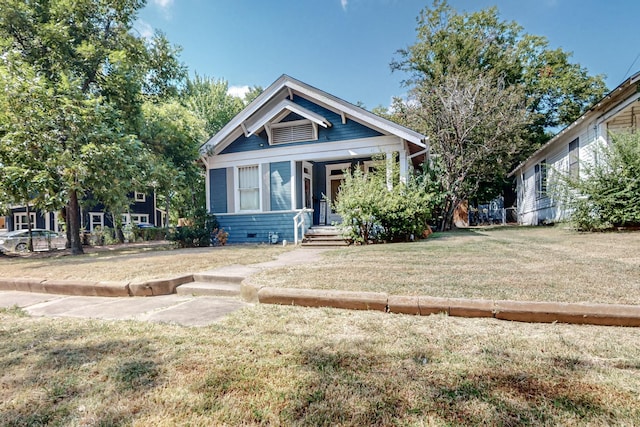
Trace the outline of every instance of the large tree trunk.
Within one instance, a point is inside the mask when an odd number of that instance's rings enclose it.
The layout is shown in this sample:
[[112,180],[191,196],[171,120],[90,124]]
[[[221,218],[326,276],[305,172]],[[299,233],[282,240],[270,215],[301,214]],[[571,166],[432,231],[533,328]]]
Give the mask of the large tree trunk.
[[71,254],[76,255],[83,254],[82,242],[80,238],[80,229],[79,206],[77,194],[76,190],[71,190],[69,193],[69,201],[67,209],[67,225],[69,232]]

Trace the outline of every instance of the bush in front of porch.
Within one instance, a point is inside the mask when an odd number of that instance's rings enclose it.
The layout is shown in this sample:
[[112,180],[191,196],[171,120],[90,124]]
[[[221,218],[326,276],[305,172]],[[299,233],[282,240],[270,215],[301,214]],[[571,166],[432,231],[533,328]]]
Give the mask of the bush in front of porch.
[[[365,244],[398,241],[407,241],[421,237],[428,227],[428,223],[431,219],[436,197],[425,181],[420,181],[409,175],[406,184],[401,184],[399,178],[399,167],[395,161],[392,174],[388,177],[386,167],[380,167],[366,173],[359,167],[344,172],[345,179],[341,185],[337,199],[334,203],[334,208],[344,221],[340,225],[343,235],[357,243]],[[390,190],[388,184],[389,178],[393,184]]]

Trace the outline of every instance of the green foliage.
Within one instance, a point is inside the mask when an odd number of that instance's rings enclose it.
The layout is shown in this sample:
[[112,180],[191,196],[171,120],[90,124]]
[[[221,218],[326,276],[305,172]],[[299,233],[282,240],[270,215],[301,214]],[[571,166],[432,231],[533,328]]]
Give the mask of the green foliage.
[[[131,31],[138,12],[146,3],[142,0],[58,0],[27,2],[20,0],[6,0],[0,3],[0,47],[2,51],[0,69],[0,103],[3,146],[12,148],[0,154],[0,162],[5,166],[13,166],[24,170],[41,171],[42,186],[27,188],[28,193],[37,207],[49,204],[49,211],[66,205],[71,248],[73,253],[82,253],[78,203],[90,193],[116,214],[123,211],[128,202],[126,194],[147,185],[150,149],[139,143],[138,136],[143,102],[147,99],[157,102],[177,93],[177,86],[185,75],[184,67],[176,60],[179,49],[171,46],[163,35],[158,32],[151,41],[138,36]],[[12,189],[2,188],[0,194],[21,202],[24,197]],[[21,151],[29,154],[28,158],[15,155]]]
[[174,241],[180,248],[191,247],[205,247],[210,246],[212,242],[212,238],[220,237],[224,238],[226,244],[226,236],[223,236],[224,230],[220,230],[217,220],[214,215],[206,213],[205,209],[201,207],[197,211],[195,216],[193,217],[188,225],[177,227],[167,236],[168,240]]
[[352,171],[345,171],[345,177],[334,205],[336,210],[343,220],[341,227],[344,235],[356,242],[361,243],[392,241],[407,241],[421,236],[428,226],[433,206],[434,193],[426,186],[426,181],[410,176],[406,184],[399,183],[399,168],[395,162],[391,180],[394,184],[392,190],[387,187],[387,173],[385,164],[382,160],[376,169],[366,174],[358,166]]
[[445,209],[450,221],[457,203],[465,199],[491,199],[501,192],[505,184],[506,173],[536,150],[548,138],[547,131],[552,128],[570,124],[585,110],[604,95],[606,88],[602,76],[590,76],[585,68],[571,62],[571,53],[558,49],[551,49],[546,38],[525,33],[519,23],[502,20],[496,7],[473,12],[459,13],[444,0],[435,0],[432,6],[422,10],[418,18],[415,43],[399,51],[399,56],[391,65],[392,69],[408,73],[409,77],[404,83],[410,88],[411,103],[400,99],[394,103],[391,119],[427,134],[431,139],[432,155],[441,156],[444,167],[443,184],[450,198]]
[[640,226],[640,133],[622,133],[612,135],[612,140],[610,144],[596,149],[594,162],[582,162],[581,167],[581,177],[564,176],[559,179],[569,189],[563,195],[571,211],[570,217],[578,229],[592,231],[619,227]]

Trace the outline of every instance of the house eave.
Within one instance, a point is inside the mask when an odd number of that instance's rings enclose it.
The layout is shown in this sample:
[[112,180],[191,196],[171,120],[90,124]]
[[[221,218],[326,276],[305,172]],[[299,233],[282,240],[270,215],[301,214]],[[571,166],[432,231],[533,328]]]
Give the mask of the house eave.
[[[640,72],[637,72],[614,89],[593,105],[584,113],[580,117],[557,133],[546,143],[512,170],[507,176],[509,178],[513,177],[521,170],[529,166],[543,153],[553,146],[560,139],[575,128],[589,119],[598,118],[597,114],[608,111],[610,104],[616,102],[621,94],[635,83],[640,81]],[[640,95],[636,98],[640,99]]]
[[[200,147],[200,151],[203,156],[220,153],[225,146],[242,134],[250,135],[258,131],[269,122],[268,116],[275,117],[271,114],[281,106],[301,109],[301,107],[285,99],[279,102],[275,108],[271,108],[267,114],[255,123],[249,125],[252,117],[281,91],[286,90],[285,95],[292,98],[295,93],[321,104],[340,115],[343,122],[350,119],[378,130],[382,133],[396,136],[421,148],[427,148],[428,144],[426,136],[385,119],[318,89],[308,85],[286,75],[282,75],[225,126]],[[331,125],[325,118],[310,111],[304,110],[302,116],[324,127]]]

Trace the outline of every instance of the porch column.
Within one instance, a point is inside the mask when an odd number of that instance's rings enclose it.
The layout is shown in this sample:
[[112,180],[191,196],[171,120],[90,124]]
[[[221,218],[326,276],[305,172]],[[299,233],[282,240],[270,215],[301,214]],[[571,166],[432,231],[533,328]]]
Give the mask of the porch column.
[[386,163],[386,180],[387,188],[390,192],[393,188],[393,152],[389,151],[385,153]]
[[297,205],[296,176],[296,161],[291,160],[293,161],[290,161],[290,172],[291,178],[290,176],[291,190],[291,210],[296,210]]
[[399,160],[399,167],[400,181],[402,184],[406,184],[407,182],[408,164],[407,154],[405,150],[401,150],[398,152]]

